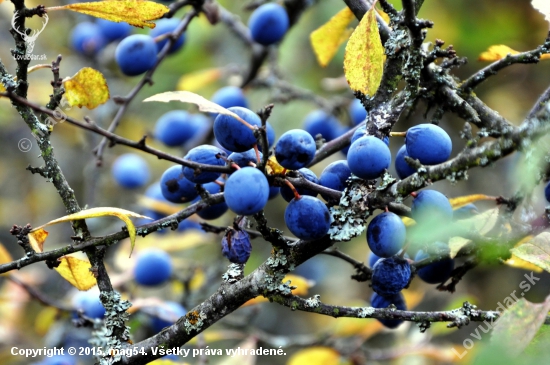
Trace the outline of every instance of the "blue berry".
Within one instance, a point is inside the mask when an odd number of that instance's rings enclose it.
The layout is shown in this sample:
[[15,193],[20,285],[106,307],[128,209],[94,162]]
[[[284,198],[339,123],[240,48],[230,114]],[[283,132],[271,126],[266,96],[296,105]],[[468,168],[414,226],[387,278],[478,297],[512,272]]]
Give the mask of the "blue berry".
[[331,163],[323,170],[319,178],[319,182],[322,186],[339,191],[343,191],[347,186],[346,180],[351,176],[351,171],[346,160],[340,160]]
[[[206,220],[212,220],[216,219],[220,217],[227,212],[228,206],[224,200],[223,202],[206,207],[197,212],[198,216]],[[215,182],[211,182],[203,185],[203,189],[204,188],[211,194],[218,194],[221,190],[221,186]],[[198,197],[192,202],[194,203],[200,200],[200,197]]]
[[331,217],[328,209],[323,202],[316,198],[307,195],[297,199],[293,199],[288,205],[285,210],[285,222],[290,231],[297,237],[304,240],[312,240],[321,238],[327,233],[330,227]]
[[[156,27],[150,30],[149,35],[153,38],[155,38],[165,34],[170,34],[174,32],[179,25],[180,20],[176,18],[172,18],[168,19],[161,19],[156,22]],[[185,35],[181,34],[176,41],[171,47],[168,52],[169,55],[177,51],[184,45],[185,39]],[[163,40],[156,43],[157,50],[160,54],[161,51],[168,42],[168,38],[163,39]]]
[[150,173],[148,164],[141,156],[131,153],[120,155],[113,163],[111,171],[113,177],[117,184],[125,188],[131,189],[144,186],[150,180]]
[[[400,293],[386,297],[380,295],[374,292],[370,301],[373,308],[383,309],[387,308],[391,305],[395,306],[397,310],[407,310],[407,309],[403,295]],[[400,324],[404,322],[403,320],[397,320],[377,319],[386,327],[392,329],[397,328]]]
[[104,317],[106,311],[101,302],[99,298],[99,294],[92,292],[79,292],[73,297],[72,301],[73,307],[78,311],[82,311],[84,315],[90,318],[100,319]]
[[453,219],[456,220],[466,219],[471,217],[479,213],[479,212],[476,206],[472,203],[470,203],[453,211]]
[[354,99],[350,104],[348,110],[353,125],[358,125],[364,121],[368,115],[364,107],[361,103],[359,99]]
[[236,107],[241,107],[248,108],[248,103],[246,98],[243,93],[242,89],[234,86],[226,86],[216,91],[212,97],[211,101],[225,108]]
[[448,223],[452,220],[453,214],[452,206],[446,196],[435,190],[421,190],[417,195],[412,202],[411,213],[412,217],[417,223],[432,222]]
[[280,191],[280,187],[276,186],[270,186],[269,189],[269,193],[268,200],[269,200],[273,199],[277,197]]
[[[316,175],[310,170],[306,168],[302,168],[297,171],[306,179],[316,184],[319,184],[319,181]],[[294,198],[294,194],[292,190],[288,186],[284,185],[280,189],[281,196],[288,202],[289,202]],[[316,197],[318,192],[309,189],[301,188],[296,188],[300,196],[301,195],[306,195]]]
[[203,126],[201,120],[182,110],[173,110],[162,115],[157,121],[155,127],[154,137],[169,147],[180,146],[194,138],[200,131]]
[[[448,257],[430,264],[421,268],[417,271],[417,275],[425,282],[431,284],[437,284],[445,282],[449,279],[454,268],[454,260]],[[449,247],[444,242],[436,242],[432,245],[434,250],[449,252]],[[426,251],[419,250],[415,257],[415,261],[419,261],[430,256]]]
[[122,40],[118,45],[115,52],[115,59],[121,70],[126,76],[134,76],[139,75],[151,69],[156,64],[157,58],[157,48],[153,38],[147,35],[139,34],[131,35]]
[[256,42],[266,46],[276,43],[282,39],[289,27],[289,20],[287,12],[282,6],[275,3],[267,3],[257,8],[251,15],[248,22],[248,26],[250,30],[252,39]]
[[406,237],[406,228],[399,216],[391,212],[385,212],[374,217],[369,224],[367,230],[367,240],[369,247],[373,253],[380,257],[390,257],[398,253],[403,247]]
[[[352,136],[350,144],[351,143],[352,144],[358,139],[362,137],[366,136],[366,124],[365,124],[356,129],[353,135]],[[387,136],[385,137],[384,137],[382,141],[389,147],[389,137]]]
[[303,125],[303,129],[306,131],[315,139],[318,134],[321,134],[326,141],[330,141],[335,138],[338,137],[340,129],[340,125],[337,119],[333,116],[329,114],[322,110],[314,110],[307,115],[304,120]]
[[165,283],[170,277],[172,273],[172,261],[170,256],[164,251],[152,248],[153,249],[146,249],[140,252],[137,258],[134,270],[135,281],[139,284],[145,286],[156,286]]
[[72,29],[70,37],[70,41],[72,48],[80,54],[86,56],[94,56],[107,45],[107,39],[105,38],[99,25],[89,22],[81,22]]
[[349,167],[353,174],[362,179],[369,180],[375,179],[381,176],[384,171],[389,167],[391,160],[391,153],[387,145],[381,140],[372,136],[366,136],[358,139],[352,143],[348,152],[347,159]]
[[[258,164],[256,153],[256,152],[253,148],[244,152],[234,152],[230,154],[228,158],[240,167],[244,167],[251,166],[250,163]],[[260,158],[262,157],[262,153],[260,151]]]
[[173,203],[181,203],[185,200],[190,200],[195,198],[199,194],[195,188],[196,184],[190,181],[183,176],[182,170],[180,165],[175,165],[166,170],[161,177],[160,184],[163,197]]
[[381,259],[382,258],[378,256],[372,252],[371,251],[368,257],[368,263],[370,268],[373,268],[377,261]]
[[266,177],[261,171],[253,167],[244,167],[231,174],[227,180],[225,186],[225,200],[229,208],[234,212],[240,215],[249,215],[257,213],[263,209],[267,202],[269,194],[269,185]]
[[101,32],[106,39],[111,42],[123,39],[129,35],[132,29],[132,26],[125,22],[114,22],[99,18],[96,20],[96,24],[100,27]]
[[316,149],[315,141],[309,133],[303,130],[298,129],[294,129],[286,132],[281,136],[275,147],[275,155],[277,160],[280,165],[287,169],[296,170],[306,166],[310,163],[315,155]]
[[246,263],[250,255],[252,248],[249,234],[245,231],[240,229],[236,229],[230,228],[225,234],[221,241],[222,247],[222,252],[223,256],[227,258],[230,262],[238,264],[242,264]]
[[402,289],[406,287],[410,279],[411,274],[410,265],[407,260],[396,256],[388,258],[383,258],[376,262],[373,268],[372,278],[371,281],[373,290],[380,295],[387,296],[398,294]]
[[450,156],[452,149],[452,143],[448,134],[441,127],[431,124],[420,124],[408,130],[405,137],[406,149],[409,156],[414,159],[418,159],[423,165],[433,165],[441,163],[447,160]]
[[396,156],[395,161],[395,167],[397,174],[400,179],[404,179],[413,174],[416,173],[416,170],[406,162],[405,157],[409,157],[408,156],[406,148],[406,145],[403,145],[399,150]]
[[169,301],[162,304],[164,305],[157,308],[156,316],[152,317],[151,326],[154,332],[158,333],[164,328],[173,325],[180,317],[184,316],[187,312],[185,308],[181,304],[174,302]]
[[[224,166],[226,162],[222,157],[227,157],[227,154],[222,150],[214,146],[208,145],[201,145],[190,150],[184,158],[191,161],[202,164],[220,166]],[[218,172],[204,171],[196,175],[194,169],[189,167],[183,167],[183,173],[186,178],[192,182],[201,184],[211,182],[217,179],[222,174]]]
[[[219,114],[214,121],[213,130],[217,141],[225,148],[234,152],[243,152],[252,148],[257,142],[254,131],[236,119],[231,116],[223,114]],[[227,109],[236,114],[252,126],[261,127],[261,120],[257,114],[248,109],[241,107],[232,107]]]

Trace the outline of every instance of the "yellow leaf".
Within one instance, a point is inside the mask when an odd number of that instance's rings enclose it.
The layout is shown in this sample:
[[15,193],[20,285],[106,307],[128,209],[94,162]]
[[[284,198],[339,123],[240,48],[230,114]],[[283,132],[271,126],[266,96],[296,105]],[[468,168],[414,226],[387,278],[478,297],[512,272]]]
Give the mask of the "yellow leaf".
[[60,10],[66,9],[115,22],[125,22],[131,25],[141,28],[145,27],[154,28],[155,24],[151,20],[159,19],[170,10],[164,5],[152,1],[132,0],[107,0],[94,2],[69,4],[63,6],[46,8],[47,11]]
[[88,290],[98,283],[95,278],[90,271],[91,265],[88,261],[81,260],[70,256],[64,256],[59,259],[61,263],[55,270],[65,279],[79,290],[84,291]]
[[[292,290],[292,294],[297,295],[304,296],[308,294],[308,289],[312,287],[315,283],[315,282],[300,276],[292,274],[287,274],[281,282],[284,283],[290,280],[290,285],[297,288]],[[250,300],[242,305],[245,306],[253,305],[265,302],[269,302],[267,298],[260,296]]]
[[318,365],[336,365],[343,364],[340,359],[340,354],[335,350],[331,348],[327,347],[316,346],[314,347],[310,347],[299,351],[292,355],[286,365],[309,365],[313,364]]
[[505,57],[509,54],[514,55],[521,52],[516,51],[505,45],[494,45],[489,47],[489,49],[481,54],[478,59],[480,61],[486,61],[491,62],[499,60]]
[[479,200],[494,200],[497,198],[495,197],[482,194],[474,194],[472,195],[462,196],[454,198],[449,199],[449,203],[450,202],[453,209],[457,209]]
[[65,96],[70,106],[77,106],[80,108],[84,106],[91,110],[104,103],[109,99],[109,90],[104,76],[98,71],[89,67],[85,67],[80,70],[72,77],[64,80]]
[[510,258],[504,262],[507,265],[511,267],[522,269],[539,273],[543,272],[543,269],[536,265],[522,259],[513,254],[512,254]]
[[[508,54],[513,55],[519,54],[520,52],[513,49],[505,45],[494,45],[490,46],[488,50],[479,55],[478,61],[482,61],[493,62],[505,58]],[[542,54],[540,58],[542,60],[546,60],[550,59],[550,54]]]
[[[4,264],[13,261],[13,259],[10,254],[4,246],[0,242],[0,264]],[[8,273],[3,273],[6,274]]]
[[380,37],[374,8],[371,8],[363,17],[351,36],[346,47],[344,59],[344,71],[346,79],[352,90],[359,91],[368,96],[373,96],[376,92],[380,84],[382,78],[384,62],[384,49]]
[[315,54],[320,65],[323,67],[327,66],[336,53],[339,47],[344,41],[348,39],[352,30],[347,28],[351,21],[355,18],[354,15],[348,7],[345,7],[322,26],[318,28],[310,34],[310,41]]
[[148,363],[148,365],[191,365],[188,363],[181,363],[178,361],[171,360],[167,359],[163,359],[161,358]]
[[34,229],[31,232],[37,231],[44,227],[51,225],[69,221],[80,220],[90,218],[109,216],[115,216],[125,222],[129,235],[131,243],[131,251],[133,251],[136,233],[135,226],[129,217],[153,219],[124,209],[109,207],[99,207],[80,211],[51,221],[41,226]]
[[35,324],[34,328],[36,332],[39,336],[45,336],[52,324],[56,322],[58,315],[58,309],[53,307],[44,307],[38,314],[35,320]]
[[221,77],[222,73],[221,69],[217,68],[201,70],[183,75],[179,80],[177,86],[177,90],[196,91],[216,81]]
[[378,9],[376,9],[378,14],[379,14],[386,23],[390,23],[390,19],[388,14],[383,11],[382,11]]
[[33,249],[38,253],[44,252],[43,251],[43,246],[46,239],[48,235],[48,232],[41,228],[37,228],[32,231],[28,234],[30,244]]
[[415,225],[416,223],[412,218],[406,217],[401,217],[401,219],[405,226],[408,227]]
[[209,100],[197,94],[187,91],[172,91],[156,94],[142,101],[149,102],[153,101],[162,102],[178,101],[186,103],[191,103],[197,105],[200,111],[206,112],[222,114],[231,116],[250,128],[251,129],[255,128],[245,121],[236,114]]
[[279,175],[284,173],[285,169],[285,168],[280,165],[279,164],[274,155],[270,157],[269,158],[266,165],[266,172],[270,175]]
[[514,247],[510,252],[517,257],[529,262],[549,272],[550,272],[550,232],[543,232],[534,237],[528,236]]
[[[3,85],[4,84],[0,84],[0,92],[6,92],[6,90]],[[0,1],[1,3],[1,0]]]
[[531,3],[534,8],[544,15],[546,20],[550,23],[550,2],[547,1],[549,0],[531,0]]

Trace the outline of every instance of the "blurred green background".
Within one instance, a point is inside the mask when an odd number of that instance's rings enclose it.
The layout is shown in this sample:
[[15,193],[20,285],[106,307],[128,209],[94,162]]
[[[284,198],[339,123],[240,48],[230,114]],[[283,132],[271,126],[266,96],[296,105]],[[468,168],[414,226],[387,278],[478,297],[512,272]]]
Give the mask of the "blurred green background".
[[[459,56],[468,58],[468,64],[454,72],[462,80],[488,64],[477,62],[478,55],[492,45],[505,44],[519,51],[530,50],[544,41],[549,26],[526,0],[463,0],[426,1],[419,16],[434,21],[435,25],[428,33],[427,41],[442,40],[453,45]],[[23,253],[9,233],[11,225],[40,225],[65,214],[62,203],[51,184],[25,170],[27,165],[40,166],[39,151],[28,128],[6,100],[0,98],[0,240],[16,259]],[[201,70],[228,66],[243,67],[248,64],[252,52],[222,24],[212,25],[202,16],[189,25],[186,44],[180,52],[168,57],[154,74],[154,85],[142,89],[130,106],[117,133],[134,141],[151,132],[157,119],[167,111],[180,108],[196,111],[193,107],[175,103],[141,103],[142,99],[160,92],[175,90],[180,77]],[[105,149],[103,167],[97,167],[92,151],[101,138],[64,123],[55,126],[52,141],[57,158],[82,207],[113,206],[140,212],[143,208],[138,201],[145,189],[128,191],[116,186],[110,174],[111,162],[119,155],[131,151],[123,145]],[[309,43],[309,34],[345,6],[341,0],[315,1],[288,34],[279,48],[278,67],[285,79],[326,98],[342,97],[352,100],[354,95],[346,87],[331,91],[323,87],[327,79],[342,79],[344,45],[327,68],[319,67]],[[30,348],[57,345],[66,336],[85,339],[87,332],[72,330],[68,316],[62,316],[52,325],[43,307],[12,284],[0,278],[0,358],[2,363],[27,364],[29,360],[9,357],[9,347],[16,345]],[[190,306],[216,290],[228,263],[221,255],[218,235],[182,236],[172,232],[165,235],[155,235],[146,245],[155,245],[172,238],[179,278],[188,279],[199,273],[205,277],[195,285],[196,292],[188,293],[178,283],[156,290],[145,290],[121,279],[123,290],[134,298],[145,297],[179,300],[183,294]],[[448,354],[454,342],[458,352],[475,325],[458,330],[437,326],[421,335],[415,325],[405,324],[392,333],[382,332],[365,342],[370,354],[381,363],[417,364],[457,362],[457,358]],[[241,309],[206,332],[234,328],[250,333],[256,328],[271,335],[317,335],[326,331],[358,334],[374,326],[375,321],[346,321],[292,311],[274,304],[265,303]],[[125,96],[140,79],[122,76],[113,60],[115,45],[111,44],[95,59],[87,59],[76,54],[68,45],[71,27],[87,18],[73,12],[51,12],[48,26],[38,38],[33,54],[46,54],[48,64],[62,53],[61,75],[67,78],[86,65],[100,70],[108,80],[111,96]],[[526,271],[502,266],[476,268],[465,277],[454,294],[437,292],[433,287],[415,280],[410,290],[412,297],[423,295],[417,310],[441,310],[459,306],[466,297],[485,309],[493,309],[517,287]],[[521,122],[550,81],[550,62],[543,61],[536,65],[516,65],[505,69],[479,87],[475,93],[486,103],[516,125]],[[325,303],[343,305],[365,305],[372,292],[367,284],[350,280],[354,268],[336,258],[320,256],[299,273],[317,281],[309,295],[319,293]],[[520,158],[516,153],[484,169],[471,170],[468,180],[452,184],[446,180],[433,186],[450,197],[476,193],[511,196],[522,179],[516,166]],[[45,293],[60,300],[70,301],[71,286],[41,263],[21,270],[21,276]],[[308,101],[293,101],[287,104],[276,104],[270,121],[279,137],[287,129],[300,128],[305,115],[318,107]],[[5,1],[0,4],[0,58],[10,72],[15,73],[15,64],[9,52],[14,44],[9,32],[13,8],[11,2]],[[29,99],[41,104],[49,100],[51,73],[45,68],[29,75]],[[118,109],[112,100],[94,110],[72,108],[66,114],[81,120],[86,115],[106,129]],[[109,248],[108,266],[115,278],[124,277],[124,271],[131,268],[135,255],[128,259],[128,246]],[[441,124],[453,138],[453,155],[465,146],[458,134],[465,122],[446,114]],[[338,248],[363,262],[369,252],[364,235],[349,242],[337,244]],[[46,250],[68,244],[72,235],[69,225],[51,227]],[[269,204],[266,214],[271,226],[285,229],[283,213],[286,203],[279,197]],[[272,101],[270,89],[247,88],[245,92],[252,110],[257,110]],[[256,238],[246,272],[250,272],[269,256],[270,245]],[[119,220],[99,219],[88,222],[95,236],[118,231],[122,225]],[[238,76],[224,77],[198,88],[197,93],[209,99],[219,87],[238,82]],[[531,301],[542,301],[548,292],[548,275],[540,273],[541,281],[524,296]],[[136,313],[132,318],[134,343],[147,334],[147,317]],[[171,163],[140,153],[149,163],[154,182]],[[401,131],[424,120],[425,105],[421,104],[412,118],[398,122],[394,130]],[[224,0],[221,4],[246,22],[250,13],[242,9],[247,2]],[[288,356],[257,359],[259,364],[285,364],[298,347],[286,349]],[[545,206],[541,188],[533,192],[534,210],[540,214]],[[212,348],[234,348],[240,340],[228,339],[208,344]],[[185,150],[166,147],[150,138],[150,145],[180,156],[185,155]],[[328,163],[345,157],[340,152],[312,169],[318,176]],[[34,144],[29,152],[21,152],[17,145],[22,138],[29,138]],[[231,225],[233,214],[229,213],[212,223],[221,226]],[[389,143],[394,156],[403,142],[398,136]],[[424,349],[424,355],[399,355],[419,348]],[[184,250],[179,245],[190,241],[203,243]],[[350,123],[345,111],[338,115],[343,125]],[[492,206],[490,202],[477,204],[481,211]],[[21,303],[11,307],[15,291]],[[45,6],[59,6],[60,2],[48,1]],[[28,7],[39,5],[37,1],[26,1]],[[482,347],[483,341],[475,344],[474,351]],[[33,18],[29,23],[39,26],[39,21]],[[178,18],[185,14],[186,8],[177,13]],[[212,357],[212,364],[224,359]],[[142,246],[138,238],[137,253]],[[43,322],[43,329],[34,325]]]

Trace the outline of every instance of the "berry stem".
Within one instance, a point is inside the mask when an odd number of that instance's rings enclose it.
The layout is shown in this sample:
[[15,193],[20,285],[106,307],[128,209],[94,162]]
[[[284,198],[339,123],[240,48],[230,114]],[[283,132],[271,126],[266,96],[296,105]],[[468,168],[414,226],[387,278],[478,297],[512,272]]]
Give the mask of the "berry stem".
[[390,132],[389,136],[392,137],[405,137],[407,132],[406,131],[404,132]]
[[253,149],[254,147],[255,155],[256,153],[257,163],[259,164],[261,163],[260,150],[259,152],[258,144],[254,144]]
[[301,199],[301,195],[298,192],[294,186],[290,181],[285,179],[284,181],[285,183],[292,191],[296,200],[297,200]]

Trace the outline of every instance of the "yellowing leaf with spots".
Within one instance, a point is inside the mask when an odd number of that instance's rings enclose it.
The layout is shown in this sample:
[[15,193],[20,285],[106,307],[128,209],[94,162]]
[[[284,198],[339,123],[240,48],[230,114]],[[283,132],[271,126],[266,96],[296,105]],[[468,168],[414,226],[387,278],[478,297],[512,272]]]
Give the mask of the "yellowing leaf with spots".
[[[542,268],[528,261],[522,259],[513,254],[512,254],[510,258],[503,263],[511,267],[518,268],[539,273],[543,271]],[[535,237],[530,235],[525,237],[517,243],[514,247],[516,248],[530,241]]]
[[313,364],[320,365],[341,365],[350,363],[341,361],[340,354],[335,350],[331,348],[327,347],[315,346],[317,347],[311,347],[301,350],[297,352],[291,357],[287,363],[287,365],[309,365]]
[[197,91],[210,84],[216,81],[220,78],[222,74],[222,70],[218,68],[209,69],[201,70],[183,75],[179,80],[177,86],[177,90]]
[[125,22],[131,25],[141,28],[145,27],[154,28],[156,24],[151,21],[161,18],[170,9],[166,6],[152,1],[130,0],[108,0],[102,1],[70,4],[62,6],[45,8],[49,12],[56,10],[69,10],[108,20],[115,22]]
[[81,260],[70,256],[66,256],[59,259],[61,263],[55,270],[65,279],[79,290],[84,291],[88,290],[98,283],[95,278],[90,271],[91,265],[88,261]]
[[[304,296],[308,294],[308,290],[316,283],[301,276],[291,274],[287,274],[281,282],[284,283],[290,280],[290,285],[297,287],[291,291],[294,296],[295,295]],[[256,304],[264,302],[268,302],[268,299],[260,296],[250,300],[243,304],[243,306],[247,306]]]
[[549,272],[550,272],[550,232],[543,232],[536,236],[516,247],[511,250],[512,254],[521,259],[529,262]]
[[185,103],[195,104],[201,111],[206,112],[228,115],[238,120],[243,124],[247,126],[251,129],[253,129],[253,127],[236,114],[217,104],[199,95],[189,91],[171,91],[154,95],[142,101],[145,102],[152,102],[150,101],[162,102],[179,101]]
[[109,207],[99,207],[80,211],[51,221],[41,226],[34,229],[31,233],[39,230],[44,227],[55,224],[77,220],[109,216],[115,216],[125,222],[129,235],[131,243],[131,250],[133,250],[135,242],[136,230],[134,225],[130,218],[130,217],[139,218],[152,219],[150,218],[124,209]]
[[107,83],[102,73],[92,68],[86,67],[79,70],[72,78],[66,78],[63,82],[65,90],[65,97],[70,106],[77,106],[80,108],[84,106],[91,110],[104,103],[107,102],[110,96]]
[[373,96],[376,92],[380,84],[382,78],[384,62],[384,50],[379,33],[375,11],[372,7],[363,17],[351,36],[346,47],[344,59],[344,72],[346,79],[352,90],[361,92],[366,95]]
[[43,251],[43,246],[48,235],[48,232],[41,228],[37,228],[32,231],[28,234],[29,241],[32,248],[38,253],[44,252]]
[[450,202],[453,209],[457,209],[479,200],[493,200],[497,199],[494,197],[482,194],[471,194],[473,195],[462,196],[454,198],[449,199],[449,203]]
[[349,8],[345,7],[322,26],[318,28],[310,34],[310,41],[315,54],[320,65],[323,67],[327,66],[337,52],[339,47],[344,41],[348,39],[352,31],[348,26],[355,17]]
[[[488,48],[488,50],[480,54],[478,61],[482,61],[491,62],[497,61],[506,57],[509,55],[516,55],[520,53],[520,52],[513,49],[505,45],[493,45]],[[550,59],[550,54],[543,54],[540,59],[545,60]]]

